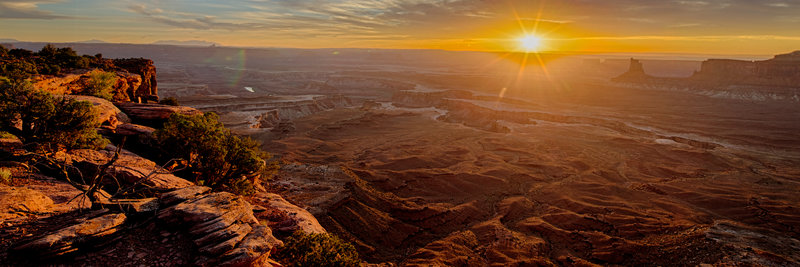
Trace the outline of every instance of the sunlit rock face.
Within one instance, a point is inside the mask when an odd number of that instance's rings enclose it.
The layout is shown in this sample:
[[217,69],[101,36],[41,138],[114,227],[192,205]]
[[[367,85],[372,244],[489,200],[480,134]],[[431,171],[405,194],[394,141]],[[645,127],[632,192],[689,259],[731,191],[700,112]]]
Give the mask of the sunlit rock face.
[[740,85],[761,86],[800,87],[800,50],[791,53],[778,55],[771,59],[762,61],[751,61],[727,59],[710,59],[702,62],[700,70],[687,79],[656,78],[646,74],[643,65],[639,60],[631,59],[628,71],[612,80],[622,82],[678,83],[683,82],[688,84],[697,83],[712,85]]
[[[156,81],[156,68],[150,59],[136,59],[114,59],[113,61],[117,68],[116,70],[107,70],[115,74],[116,83],[112,87],[113,100],[126,102],[130,101],[135,102],[158,101],[158,93]],[[92,74],[102,71],[98,69],[79,69],[57,76],[45,75],[41,75],[33,77],[33,84],[35,88],[57,94],[79,94],[83,93]]]
[[112,63],[121,69],[140,76],[141,80],[141,85],[137,87],[131,87],[126,91],[133,102],[142,102],[139,100],[158,100],[158,92],[156,76],[156,68],[154,65],[152,60],[140,58],[132,58],[130,59],[114,59]]
[[691,78],[700,81],[714,82],[724,84],[758,85],[765,86],[800,87],[800,51],[796,51],[792,53],[777,55],[772,59],[763,61],[745,61],[735,60],[713,59],[703,62],[701,70]]
[[683,78],[655,77],[644,72],[642,65],[639,61],[631,59],[629,71],[612,79],[612,81],[634,87],[659,90],[684,91],[715,98],[721,98],[756,101],[800,102],[800,51],[787,54],[777,55],[772,59],[761,61],[750,61],[726,59],[710,59],[702,62],[700,69],[690,77]]

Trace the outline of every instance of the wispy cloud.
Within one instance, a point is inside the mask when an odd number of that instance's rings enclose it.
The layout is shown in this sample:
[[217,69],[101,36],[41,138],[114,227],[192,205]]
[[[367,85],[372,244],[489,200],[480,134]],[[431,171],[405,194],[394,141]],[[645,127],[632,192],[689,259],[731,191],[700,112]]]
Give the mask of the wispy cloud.
[[0,0],[0,19],[57,19],[72,18],[69,16],[60,15],[53,12],[40,9],[39,4],[56,3],[63,1],[57,0],[36,0],[32,1],[28,0]]

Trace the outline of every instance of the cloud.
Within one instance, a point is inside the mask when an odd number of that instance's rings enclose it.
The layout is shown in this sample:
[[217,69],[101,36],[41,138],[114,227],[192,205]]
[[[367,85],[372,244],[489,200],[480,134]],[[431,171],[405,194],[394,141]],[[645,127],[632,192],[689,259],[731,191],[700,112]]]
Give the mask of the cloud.
[[781,8],[786,8],[791,6],[787,3],[777,2],[779,3],[771,3],[765,4],[770,7]]
[[362,39],[404,36],[411,39],[487,37],[473,35],[479,32],[470,29],[481,29],[485,33],[488,24],[511,28],[519,25],[538,25],[541,29],[560,30],[571,29],[577,33],[612,32],[622,35],[673,34],[706,34],[721,31],[737,34],[765,33],[786,34],[786,30],[780,31],[764,31],[756,27],[751,21],[767,21],[782,23],[795,19],[800,10],[794,0],[773,0],[767,3],[749,0],[567,0],[557,1],[533,0],[370,0],[230,0],[223,2],[190,2],[186,0],[132,0],[128,10],[157,23],[183,29],[264,32],[277,35],[302,38],[323,36],[341,38]]
[[49,11],[41,10],[39,7],[40,4],[55,3],[62,2],[58,0],[41,0],[37,1],[23,0],[0,0],[0,19],[58,19],[73,18],[68,16],[59,15]]
[[182,12],[174,12],[170,13],[158,8],[151,8],[144,4],[136,4],[128,6],[129,10],[148,17],[154,21],[160,23],[180,28],[196,29],[201,30],[219,29],[232,30],[256,30],[262,28],[262,25],[254,23],[240,23],[218,22],[214,16],[188,13]]

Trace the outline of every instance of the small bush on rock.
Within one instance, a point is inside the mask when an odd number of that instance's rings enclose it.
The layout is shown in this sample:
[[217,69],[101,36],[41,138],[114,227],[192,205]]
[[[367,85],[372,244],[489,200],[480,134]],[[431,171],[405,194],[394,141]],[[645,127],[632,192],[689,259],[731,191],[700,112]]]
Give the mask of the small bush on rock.
[[254,192],[254,182],[259,178],[269,178],[277,169],[277,163],[266,164],[271,157],[268,153],[261,151],[257,142],[247,137],[240,137],[233,134],[218,121],[218,116],[214,113],[207,113],[200,115],[189,116],[176,113],[172,115],[162,129],[155,131],[155,137],[162,152],[162,159],[167,160],[177,158],[187,161],[188,168],[180,174],[185,178],[193,179],[196,183],[201,184],[217,189],[227,190],[239,194],[246,194]]
[[16,136],[27,145],[31,145],[35,148],[51,150],[85,148],[101,148],[109,142],[97,133],[96,113],[91,103],[64,97],[56,97],[46,92],[34,90],[28,81],[11,81],[7,79],[0,79],[0,129]]
[[5,168],[0,168],[0,184],[5,184],[7,185],[11,184],[12,180],[12,174],[10,170]]
[[159,103],[165,105],[175,106],[179,106],[179,104],[178,100],[174,97],[167,97],[167,98],[160,100]]
[[117,75],[111,72],[95,71],[90,73],[86,88],[84,90],[84,94],[101,98],[111,101],[113,97],[113,87],[116,83],[117,79]]
[[284,241],[284,246],[280,248],[275,256],[279,261],[287,266],[359,266],[361,261],[355,247],[351,244],[333,235],[325,233],[320,234],[316,233],[305,233],[301,231],[297,231]]

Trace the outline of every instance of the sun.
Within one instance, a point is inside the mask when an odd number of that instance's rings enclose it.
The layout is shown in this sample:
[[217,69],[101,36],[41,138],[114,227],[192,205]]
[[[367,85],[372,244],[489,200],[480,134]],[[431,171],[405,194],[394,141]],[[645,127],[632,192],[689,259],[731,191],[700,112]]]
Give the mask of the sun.
[[539,36],[529,34],[524,36],[517,39],[519,43],[521,48],[526,52],[538,52],[541,47],[541,44],[542,40]]

